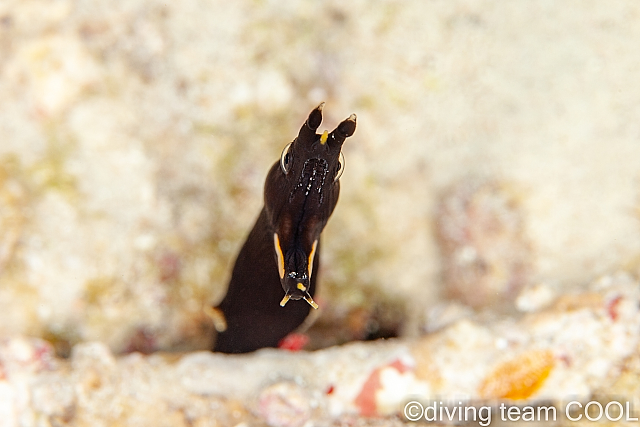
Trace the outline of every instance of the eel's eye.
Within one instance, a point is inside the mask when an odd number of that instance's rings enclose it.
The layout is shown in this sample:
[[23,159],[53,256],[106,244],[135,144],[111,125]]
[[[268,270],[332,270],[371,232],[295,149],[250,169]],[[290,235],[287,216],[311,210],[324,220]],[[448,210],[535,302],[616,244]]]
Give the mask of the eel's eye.
[[344,156],[342,152],[340,152],[339,161],[339,162],[336,169],[336,174],[334,180],[334,182],[338,180],[341,176],[344,170],[345,160],[344,161]]
[[290,152],[290,148],[292,144],[293,143],[288,143],[284,148],[281,155],[280,163],[281,169],[284,174],[288,173],[290,169],[292,161],[292,156]]

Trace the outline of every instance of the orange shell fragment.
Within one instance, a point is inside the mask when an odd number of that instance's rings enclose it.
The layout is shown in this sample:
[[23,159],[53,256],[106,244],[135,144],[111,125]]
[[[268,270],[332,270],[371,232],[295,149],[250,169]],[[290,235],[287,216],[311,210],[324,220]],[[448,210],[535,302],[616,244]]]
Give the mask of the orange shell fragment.
[[480,396],[484,398],[491,398],[519,400],[526,399],[533,395],[543,384],[549,375],[554,366],[554,358],[553,353],[549,350],[537,350],[524,353],[511,360],[505,362],[500,365],[489,375],[484,380],[479,389]]

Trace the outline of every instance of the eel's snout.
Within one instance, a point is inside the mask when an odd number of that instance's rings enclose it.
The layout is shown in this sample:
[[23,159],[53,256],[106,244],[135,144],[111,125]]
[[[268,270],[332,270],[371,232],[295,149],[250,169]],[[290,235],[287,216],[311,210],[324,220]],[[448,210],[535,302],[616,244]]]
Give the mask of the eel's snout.
[[316,310],[318,307],[317,303],[313,299],[309,293],[307,288],[302,282],[298,282],[295,288],[289,288],[286,292],[284,298],[280,301],[280,306],[284,307],[290,299],[294,300],[298,300],[303,299]]

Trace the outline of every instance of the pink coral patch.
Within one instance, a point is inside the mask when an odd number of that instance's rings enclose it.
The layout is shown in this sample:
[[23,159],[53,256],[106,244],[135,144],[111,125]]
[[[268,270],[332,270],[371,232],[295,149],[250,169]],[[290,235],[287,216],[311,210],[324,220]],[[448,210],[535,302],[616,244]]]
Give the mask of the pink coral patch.
[[309,341],[309,337],[307,335],[298,333],[290,333],[281,340],[278,345],[278,348],[294,352],[302,350]]
[[620,307],[618,307],[623,298],[622,296],[618,295],[610,301],[608,302],[607,307],[607,311],[610,318],[615,322],[618,318],[619,314],[618,309]]
[[376,394],[382,387],[380,376],[383,369],[392,368],[396,369],[400,374],[407,372],[410,368],[404,364],[401,360],[397,359],[388,364],[373,370],[368,378],[363,385],[361,390],[355,401],[356,406],[358,407],[361,415],[367,417],[374,417],[378,415],[377,409]]

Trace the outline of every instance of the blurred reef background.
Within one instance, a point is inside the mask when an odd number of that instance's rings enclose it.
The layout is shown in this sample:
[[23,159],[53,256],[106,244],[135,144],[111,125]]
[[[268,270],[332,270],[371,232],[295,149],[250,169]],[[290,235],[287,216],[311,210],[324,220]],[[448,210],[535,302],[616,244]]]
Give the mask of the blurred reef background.
[[[621,270],[636,278],[640,270],[640,52],[640,5],[631,1],[367,1],[340,2],[212,1],[3,0],[0,4],[0,336],[26,335],[45,338],[65,357],[75,343],[99,340],[115,352],[207,349],[211,343],[212,325],[202,308],[222,298],[233,258],[261,208],[263,177],[315,105],[326,100],[324,128],[330,129],[351,113],[358,114],[358,130],[343,148],[346,160],[340,202],[324,234],[319,318],[309,331],[312,348],[377,336],[418,336],[469,310],[515,313],[546,302],[552,295],[581,287],[603,275]],[[441,306],[452,298],[458,309]]]

